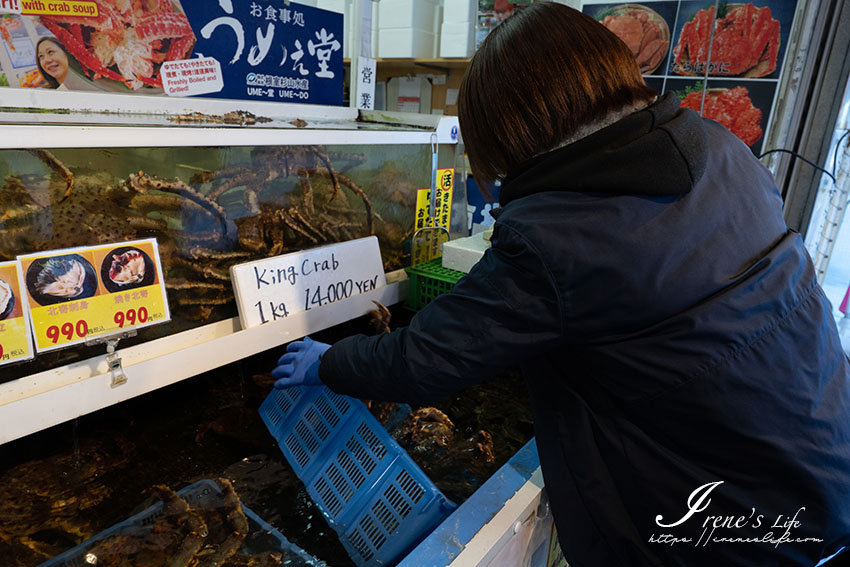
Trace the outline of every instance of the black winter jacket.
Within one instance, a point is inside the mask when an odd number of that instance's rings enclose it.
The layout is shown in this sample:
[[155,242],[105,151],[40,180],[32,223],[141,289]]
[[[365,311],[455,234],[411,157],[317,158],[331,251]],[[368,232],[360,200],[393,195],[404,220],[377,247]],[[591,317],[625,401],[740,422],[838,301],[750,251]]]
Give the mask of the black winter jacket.
[[408,327],[375,337],[355,336],[340,341],[325,354],[319,370],[322,381],[335,391],[366,398],[429,404],[511,365],[521,365],[531,396],[540,461],[564,554],[572,567],[685,566],[812,566],[850,542],[850,365],[842,351],[828,301],[815,280],[812,264],[798,234],[787,229],[781,213],[781,198],[770,174],[741,142],[716,123],[702,120],[670,95],[645,109],[564,148],[541,155],[512,172],[502,189],[502,209],[495,225],[491,248],[451,293],[437,298],[417,314]]

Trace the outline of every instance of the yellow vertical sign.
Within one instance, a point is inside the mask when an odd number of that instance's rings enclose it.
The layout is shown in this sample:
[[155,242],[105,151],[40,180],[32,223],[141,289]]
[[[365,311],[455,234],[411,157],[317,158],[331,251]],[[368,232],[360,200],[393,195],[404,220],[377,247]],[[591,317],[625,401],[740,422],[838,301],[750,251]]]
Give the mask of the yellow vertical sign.
[[430,188],[421,188],[417,192],[415,230],[429,226],[440,226],[449,230],[453,189],[454,171],[451,167],[444,169],[438,169],[437,182],[437,192],[435,202],[435,216],[433,224],[429,220],[430,198]]
[[24,301],[21,294],[23,287],[20,268],[16,261],[0,263],[0,365],[32,359],[34,355],[32,340],[31,325],[28,312],[24,307]]
[[[417,191],[415,226],[415,231],[422,229],[434,229],[422,232],[422,234],[428,233],[429,237],[415,238],[412,247],[412,255],[414,262],[420,262],[440,256],[440,245],[447,240],[451,217],[451,211],[454,175],[454,170],[450,168],[445,169],[438,169],[434,213],[434,218],[430,214],[430,206],[431,192],[430,188],[422,188]],[[446,232],[438,231],[438,227],[444,228]]]

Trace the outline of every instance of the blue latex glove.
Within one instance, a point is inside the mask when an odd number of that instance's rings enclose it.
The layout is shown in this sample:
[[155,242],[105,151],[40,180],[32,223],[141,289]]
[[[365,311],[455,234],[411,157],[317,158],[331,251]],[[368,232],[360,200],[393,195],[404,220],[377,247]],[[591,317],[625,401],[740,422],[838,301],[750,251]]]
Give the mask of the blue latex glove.
[[331,345],[315,341],[306,336],[303,341],[292,341],[287,347],[287,352],[279,359],[277,367],[272,370],[272,377],[276,380],[273,386],[277,389],[300,385],[321,385],[318,370],[321,356],[329,349]]

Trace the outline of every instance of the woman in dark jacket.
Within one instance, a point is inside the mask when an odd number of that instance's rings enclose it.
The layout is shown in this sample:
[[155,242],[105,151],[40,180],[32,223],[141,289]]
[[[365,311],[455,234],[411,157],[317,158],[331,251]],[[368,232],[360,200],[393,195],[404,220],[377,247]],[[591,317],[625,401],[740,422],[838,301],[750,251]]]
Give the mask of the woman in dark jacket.
[[292,343],[274,373],[279,386],[322,382],[335,391],[359,397],[428,404],[516,363],[522,367],[531,396],[542,471],[565,557],[573,567],[682,566],[815,566],[850,545],[850,365],[840,346],[830,306],[818,284],[801,238],[783,223],[781,197],[771,176],[744,144],[719,125],[682,108],[674,95],[659,97],[644,84],[631,53],[621,41],[593,20],[560,4],[534,4],[495,29],[473,58],[461,87],[459,109],[461,127],[476,180],[504,179],[491,249],[451,293],[437,298],[414,317],[409,326],[377,337],[351,336],[330,347],[309,340]]

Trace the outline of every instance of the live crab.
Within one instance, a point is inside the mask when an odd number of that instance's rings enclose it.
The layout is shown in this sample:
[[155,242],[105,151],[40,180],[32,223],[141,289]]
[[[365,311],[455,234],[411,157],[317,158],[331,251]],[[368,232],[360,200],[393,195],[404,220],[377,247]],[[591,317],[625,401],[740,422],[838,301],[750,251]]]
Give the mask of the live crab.
[[[9,176],[0,192],[0,258],[12,259],[19,253],[157,237],[171,305],[184,309],[185,318],[207,320],[215,307],[233,302],[228,268],[235,263],[286,253],[314,245],[342,241],[372,234],[377,217],[363,187],[332,167],[329,154],[317,146],[275,148],[258,148],[251,152],[252,163],[227,168],[219,172],[202,172],[187,183],[178,178],[163,178],[140,171],[119,182],[105,172],[75,174],[52,153],[42,150],[32,151],[49,169],[48,176]],[[281,186],[272,197],[260,197],[260,189],[291,176],[298,176],[293,191]],[[347,154],[338,158],[353,165],[362,161],[362,156]],[[223,202],[232,210],[241,208],[245,211],[230,219]],[[351,204],[346,194],[355,196],[362,204]],[[244,204],[234,207],[234,195]]]

